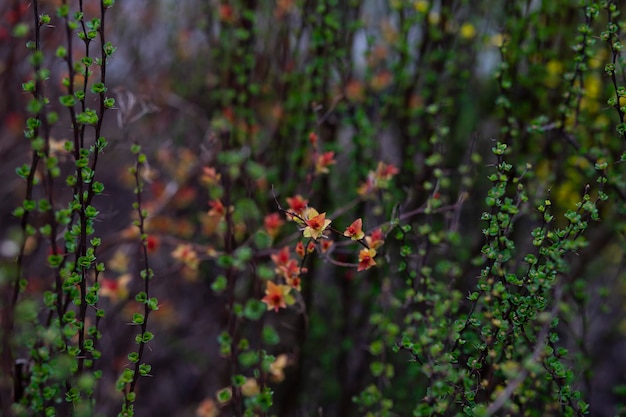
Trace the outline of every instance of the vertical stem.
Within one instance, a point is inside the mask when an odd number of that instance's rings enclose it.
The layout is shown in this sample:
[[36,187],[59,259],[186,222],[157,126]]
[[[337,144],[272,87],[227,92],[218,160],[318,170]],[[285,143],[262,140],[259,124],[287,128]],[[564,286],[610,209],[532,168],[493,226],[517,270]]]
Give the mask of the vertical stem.
[[[226,271],[227,285],[227,310],[229,315],[228,322],[228,333],[231,341],[230,352],[230,374],[231,378],[239,372],[237,360],[238,346],[237,329],[238,319],[234,313],[235,297],[235,288],[237,277],[236,272],[232,266],[229,266]],[[224,236],[224,251],[227,256],[232,256],[234,249],[234,227],[231,208],[232,200],[231,194],[232,190],[231,178],[228,173],[228,169],[224,169],[222,175],[222,184],[224,192],[224,198],[226,229]],[[232,411],[236,417],[242,416],[242,408],[240,391],[239,387],[234,386],[231,380],[232,397]],[[229,150],[229,137],[225,137],[225,148]]]

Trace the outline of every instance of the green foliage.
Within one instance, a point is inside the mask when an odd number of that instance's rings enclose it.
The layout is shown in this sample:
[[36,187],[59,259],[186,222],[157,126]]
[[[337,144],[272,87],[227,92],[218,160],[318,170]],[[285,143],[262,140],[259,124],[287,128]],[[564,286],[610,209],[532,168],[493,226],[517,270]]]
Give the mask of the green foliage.
[[169,11],[167,2],[134,2],[132,6],[92,0],[54,3],[37,1],[4,17],[16,48],[12,94],[25,98],[18,109],[0,106],[0,116],[20,114],[18,159],[9,175],[21,184],[11,208],[14,229],[1,230],[0,263],[2,370],[0,377],[1,415],[140,415],[194,413],[201,417],[294,415],[381,416],[608,415],[624,407],[623,376],[612,376],[614,405],[593,404],[593,386],[603,374],[620,367],[602,360],[602,336],[623,338],[623,282],[626,181],[623,167],[626,102],[623,54],[623,5],[614,1],[375,1],[184,2]]

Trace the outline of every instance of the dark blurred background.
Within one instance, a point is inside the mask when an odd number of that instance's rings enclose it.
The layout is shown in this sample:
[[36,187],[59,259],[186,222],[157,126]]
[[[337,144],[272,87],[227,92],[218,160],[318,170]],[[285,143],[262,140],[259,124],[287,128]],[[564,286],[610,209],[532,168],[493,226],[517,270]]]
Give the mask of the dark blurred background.
[[[603,44],[590,48],[584,91],[576,116],[563,116],[562,106],[572,85],[566,74],[574,70],[576,28],[586,20],[581,8],[568,1],[490,1],[282,0],[271,1],[119,0],[107,16],[106,35],[117,49],[108,66],[107,86],[119,105],[106,115],[104,133],[110,143],[96,177],[106,185],[105,195],[93,202],[101,212],[96,233],[105,240],[100,255],[107,264],[102,343],[104,379],[99,395],[105,415],[116,415],[121,400],[113,385],[133,344],[134,330],[126,324],[136,309],[131,296],[142,284],[125,275],[139,270],[139,246],[131,239],[133,184],[125,169],[133,163],[129,145],[136,140],[148,154],[146,198],[152,217],[150,232],[159,240],[152,254],[155,277],[153,290],[162,305],[148,325],[157,336],[146,354],[154,376],[139,380],[137,416],[213,416],[215,392],[229,384],[229,362],[220,357],[217,337],[228,323],[224,297],[210,289],[221,268],[204,253],[198,270],[189,270],[170,256],[177,246],[190,242],[209,251],[222,243],[211,233],[207,201],[213,197],[202,178],[202,168],[216,165],[223,133],[232,134],[232,146],[263,173],[237,185],[237,197],[253,203],[247,229],[261,228],[263,215],[277,211],[269,186],[276,188],[279,200],[300,193],[329,214],[360,199],[356,189],[380,159],[401,169],[386,200],[356,205],[353,218],[368,212],[368,224],[382,224],[398,202],[404,213],[422,206],[436,192],[444,205],[465,202],[454,216],[433,220],[435,227],[458,232],[457,243],[438,248],[425,262],[435,268],[452,259],[458,269],[455,287],[467,295],[481,269],[474,262],[484,241],[480,224],[494,138],[508,143],[514,151],[508,156],[513,164],[533,167],[528,187],[531,206],[551,195],[558,216],[577,202],[594,172],[587,155],[617,161],[624,148],[624,139],[616,134],[617,113],[605,103],[614,90],[602,70],[611,57]],[[275,326],[282,341],[268,350],[286,360],[285,375],[275,379],[275,413],[279,416],[337,416],[360,415],[351,399],[371,383],[369,343],[380,336],[369,318],[380,311],[402,323],[402,310],[394,307],[406,279],[395,271],[391,242],[382,268],[359,275],[317,259],[303,283],[306,313],[296,309],[266,314],[263,323]],[[614,416],[625,398],[626,350],[624,235],[622,165],[612,166],[615,181],[599,222],[588,231],[589,248],[572,261],[561,329],[563,345],[570,347],[579,387],[592,404],[592,416]],[[31,72],[24,41],[11,35],[15,24],[32,20],[29,2],[8,0],[0,5],[0,239],[8,243],[18,223],[10,214],[23,197],[25,189],[14,168],[29,161],[29,148],[23,135],[27,97],[20,88]],[[425,394],[423,377],[402,354],[387,359],[397,365],[392,391],[398,415],[406,415]],[[335,151],[338,162],[327,177],[311,186],[305,168],[310,161],[308,132],[316,130],[325,149]],[[60,82],[65,70],[53,51],[66,40],[62,31],[50,26],[42,31],[46,63],[52,74],[46,87],[49,98],[64,94]],[[42,240],[29,247],[27,267],[28,291],[36,293],[50,286],[42,260],[49,249]],[[527,234],[535,224],[532,206],[523,212],[516,229],[522,253],[528,246]],[[61,159],[70,124],[63,119],[51,132]],[[295,245],[293,224],[287,224],[264,256],[286,244]],[[564,123],[572,134],[568,141],[552,130],[532,128]],[[85,1],[85,14],[98,14],[98,2]],[[57,0],[39,2],[53,17]],[[498,104],[504,95],[511,103],[504,111]],[[503,93],[502,73],[511,83]],[[504,53],[499,48],[503,41],[511,45]],[[348,225],[348,215],[336,223]],[[250,329],[251,341],[259,335]],[[603,22],[592,27],[599,33]]]

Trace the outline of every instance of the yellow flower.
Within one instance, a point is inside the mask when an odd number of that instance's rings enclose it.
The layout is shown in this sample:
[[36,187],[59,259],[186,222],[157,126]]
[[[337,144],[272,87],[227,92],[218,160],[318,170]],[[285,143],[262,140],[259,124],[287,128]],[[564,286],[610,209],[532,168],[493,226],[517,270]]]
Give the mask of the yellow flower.
[[310,208],[307,213],[307,218],[305,221],[306,225],[303,230],[303,236],[308,238],[312,238],[316,240],[324,235],[323,233],[329,226],[332,220],[326,219],[326,212],[320,214],[314,209]]
[[476,34],[476,30],[473,24],[467,22],[461,25],[459,33],[462,39],[468,40],[473,39]]
[[429,7],[429,5],[428,1],[423,0],[419,0],[414,3],[415,10],[420,13],[424,14],[428,11]]
[[274,362],[270,365],[269,369],[270,377],[273,382],[282,382],[285,378],[284,369],[289,363],[288,356],[285,354],[281,354],[276,357]]
[[256,380],[253,378],[247,378],[245,383],[241,386],[241,391],[243,396],[246,397],[251,397],[256,395],[260,393],[260,389],[258,384]]

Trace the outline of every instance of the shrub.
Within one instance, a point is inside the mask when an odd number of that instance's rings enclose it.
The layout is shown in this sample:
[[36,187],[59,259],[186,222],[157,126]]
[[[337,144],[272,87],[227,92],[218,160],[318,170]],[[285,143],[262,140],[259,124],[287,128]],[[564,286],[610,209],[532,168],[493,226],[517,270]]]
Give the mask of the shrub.
[[623,302],[624,121],[621,5],[613,1],[494,2],[376,1],[179,2],[170,11],[168,2],[35,2],[1,5],[7,85],[22,85],[23,93],[0,108],[15,155],[8,152],[20,182],[6,181],[6,211],[12,203],[13,219],[2,228],[0,279],[2,302],[0,402],[3,415],[176,415],[219,416],[366,415],[370,416],[615,415],[624,399],[623,376],[617,373],[624,355],[610,356],[612,341],[623,341]]

